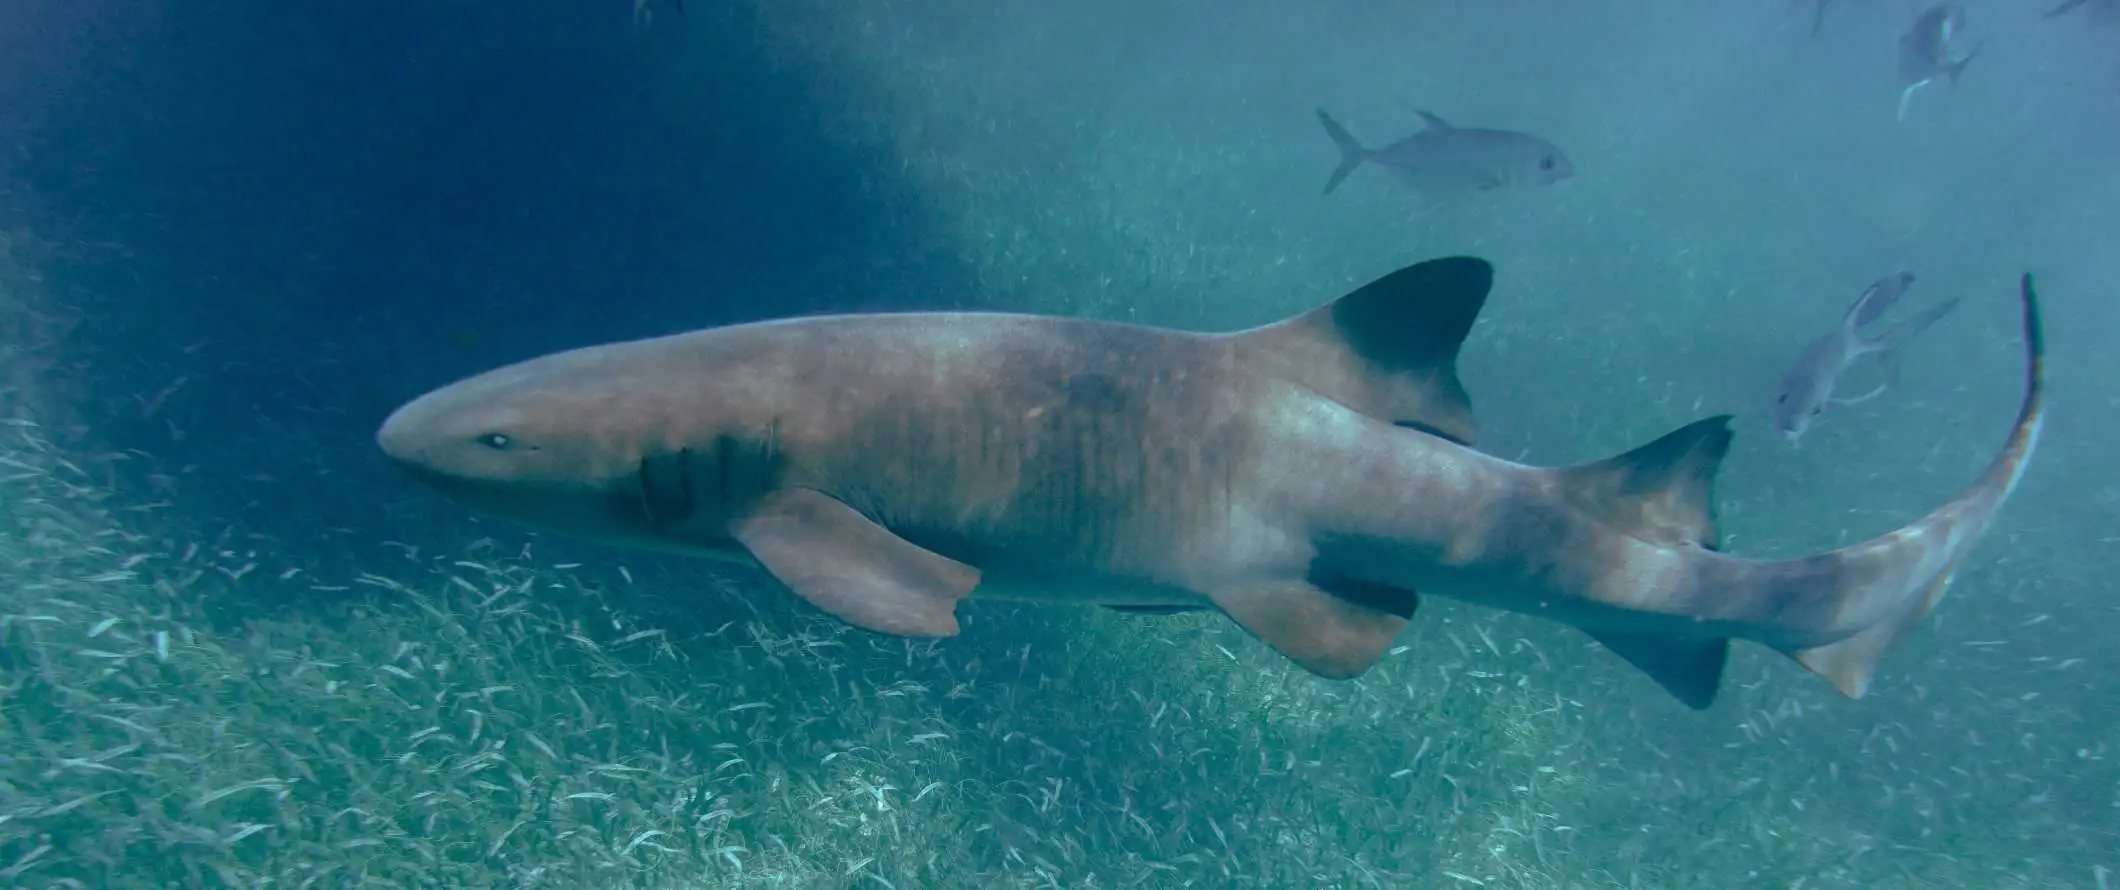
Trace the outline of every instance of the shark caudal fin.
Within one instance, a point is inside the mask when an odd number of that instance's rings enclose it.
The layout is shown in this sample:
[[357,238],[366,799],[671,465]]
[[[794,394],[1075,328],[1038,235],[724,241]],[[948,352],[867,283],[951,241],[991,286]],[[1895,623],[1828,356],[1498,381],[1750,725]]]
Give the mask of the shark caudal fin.
[[1851,699],[1864,696],[1879,658],[1928,614],[1946,590],[1967,554],[1974,548],[2021,477],[2038,442],[2044,418],[2044,341],[2038,301],[2030,272],[2019,283],[2026,365],[2024,393],[2019,414],[2003,447],[1979,479],[1945,505],[1909,525],[1866,542],[1813,557],[1766,566],[1782,576],[1778,584],[1793,601],[1815,603],[1823,614],[1814,635],[1832,638],[1826,643],[1777,647]]
[[[1731,444],[1730,415],[1719,415],[1691,423],[1652,442],[1615,457],[1556,470],[1561,478],[1561,491],[1574,507],[1640,539],[1667,547],[1719,550],[1720,534],[1714,511],[1713,488],[1716,474]],[[1591,637],[1647,675],[1690,708],[1703,709],[1713,703],[1728,658],[1728,637],[1690,637],[1584,628]]]
[[1493,284],[1493,267],[1487,261],[1470,257],[1448,257],[1401,268],[1313,311],[1276,323],[1231,334],[1240,360],[1257,370],[1297,382],[1330,399],[1377,419],[1422,430],[1468,446],[1476,437],[1472,408],[1455,368],[1459,351]]

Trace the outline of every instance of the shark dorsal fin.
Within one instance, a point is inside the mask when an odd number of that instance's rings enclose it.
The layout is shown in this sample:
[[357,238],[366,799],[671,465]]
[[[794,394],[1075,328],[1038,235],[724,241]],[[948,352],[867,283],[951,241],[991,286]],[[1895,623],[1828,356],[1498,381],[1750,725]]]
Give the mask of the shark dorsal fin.
[[1731,415],[1719,415],[1694,422],[1641,447],[1608,459],[1561,469],[1568,495],[1578,507],[1598,515],[1638,538],[1666,545],[1690,544],[1712,550],[1719,549],[1719,530],[1714,516],[1713,486],[1716,473],[1732,442]]
[[1453,125],[1431,112],[1422,110],[1416,112],[1424,121],[1428,129],[1448,131],[1455,129]]
[[1290,379],[1369,416],[1430,432],[1469,446],[1477,435],[1470,402],[1455,369],[1458,353],[1492,286],[1493,268],[1487,261],[1470,257],[1450,257],[1405,267],[1308,313],[1234,335],[1241,358],[1260,370]]

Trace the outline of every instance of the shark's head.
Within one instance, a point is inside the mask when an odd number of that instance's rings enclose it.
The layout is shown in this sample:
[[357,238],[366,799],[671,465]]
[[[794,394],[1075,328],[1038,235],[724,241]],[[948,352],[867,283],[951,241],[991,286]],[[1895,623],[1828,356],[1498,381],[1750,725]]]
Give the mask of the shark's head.
[[754,491],[764,482],[757,478],[730,478],[730,474],[756,468],[755,454],[773,458],[773,450],[743,432],[761,425],[744,423],[742,399],[733,404],[713,398],[712,385],[674,386],[667,360],[653,340],[563,352],[496,369],[429,392],[400,407],[387,418],[375,435],[382,452],[411,478],[469,508],[549,530],[622,544],[712,544],[700,538],[727,505],[709,494]]

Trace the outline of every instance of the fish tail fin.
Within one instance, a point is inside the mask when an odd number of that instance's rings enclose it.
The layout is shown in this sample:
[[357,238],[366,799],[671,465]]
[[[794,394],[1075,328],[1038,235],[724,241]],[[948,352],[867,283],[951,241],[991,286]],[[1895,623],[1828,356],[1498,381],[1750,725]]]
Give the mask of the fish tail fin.
[[1358,140],[1323,109],[1319,108],[1316,113],[1327,134],[1341,154],[1341,160],[1330,176],[1323,190],[1322,194],[1330,194],[1356,169],[1374,154],[1360,144]]
[[2044,419],[2043,328],[2030,273],[2021,279],[2020,292],[2026,360],[2025,387],[2019,414],[2003,447],[1978,479],[1951,501],[1907,526],[1856,545],[1784,563],[1757,564],[1768,573],[1776,612],[1813,615],[1812,627],[1787,628],[1793,636],[1770,643],[1851,699],[1865,695],[1878,661],[1933,609],[2020,479],[2037,444]]
[[1916,279],[1913,273],[1904,270],[1879,279],[1868,286],[1850,307],[1843,319],[1856,328],[1865,328],[1876,321],[1905,295]]
[[1867,348],[1873,351],[1889,352],[1896,350],[1955,309],[1960,301],[1954,298],[1939,303],[1919,314],[1901,321],[1873,336],[1866,336],[1864,341]]
[[1986,40],[1983,40],[1964,56],[1946,65],[1944,69],[1947,79],[1954,86],[1971,62],[1978,56],[1985,45]]

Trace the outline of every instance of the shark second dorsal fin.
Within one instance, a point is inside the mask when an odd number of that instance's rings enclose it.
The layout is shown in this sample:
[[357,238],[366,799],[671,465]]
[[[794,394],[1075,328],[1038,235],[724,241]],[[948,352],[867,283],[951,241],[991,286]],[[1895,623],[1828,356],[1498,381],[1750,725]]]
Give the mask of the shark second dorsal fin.
[[1695,545],[1711,550],[1720,549],[1719,530],[1714,514],[1713,487],[1716,473],[1731,444],[1730,415],[1719,415],[1694,422],[1641,447],[1608,459],[1561,469],[1567,496],[1577,506],[1644,540],[1667,545]]
[[1472,407],[1455,369],[1458,353],[1491,288],[1494,268],[1486,261],[1470,257],[1450,257],[1402,268],[1311,312],[1233,335],[1241,359],[1266,372],[1290,379],[1369,416],[1416,428],[1469,446],[1476,437]]

